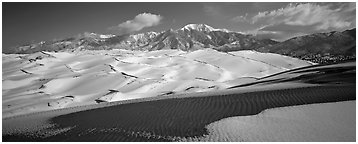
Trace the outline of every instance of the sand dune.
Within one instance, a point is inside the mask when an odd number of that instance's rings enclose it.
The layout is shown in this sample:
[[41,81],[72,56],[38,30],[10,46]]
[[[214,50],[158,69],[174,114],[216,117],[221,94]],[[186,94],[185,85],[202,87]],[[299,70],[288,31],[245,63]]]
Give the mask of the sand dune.
[[[300,67],[301,65],[305,65],[311,62],[303,61],[297,61],[297,59],[286,56],[278,55],[280,54],[270,53],[262,53],[254,51],[236,51],[234,52],[230,52],[230,54],[244,58],[261,62],[266,63],[269,65],[273,65],[279,67],[290,69]],[[283,59],[285,60],[282,60]]]
[[243,83],[229,88],[229,89],[233,88],[253,86],[254,87],[258,85],[264,85],[277,83],[281,83],[289,81],[295,81],[299,83],[320,84],[338,84],[336,83],[342,84],[346,83],[351,84],[355,84],[356,82],[355,77],[356,73],[356,69],[355,62],[348,62],[344,63],[329,65],[316,65],[300,68],[290,70],[263,77],[259,78],[252,78],[248,79],[246,83]]
[[[100,104],[78,106],[5,118],[3,118],[3,141],[10,141],[354,141],[353,128],[347,128],[356,120],[350,115],[354,109],[356,96],[355,82],[336,74],[341,74],[343,70],[349,72],[355,69],[355,63],[349,63],[326,66],[317,66],[302,68],[266,77],[268,79],[277,81],[284,77],[288,80],[271,83],[263,82],[251,86],[231,88],[226,90],[220,89],[213,91],[190,93],[178,93],[171,91],[162,91],[161,95],[155,97],[155,92],[146,94],[146,99],[136,92],[129,95],[133,100],[124,100],[127,95],[118,90],[111,89],[104,92],[98,100]],[[72,101],[76,101],[76,97],[68,96],[58,97],[57,103],[50,103],[51,106],[60,107]],[[309,83],[313,78],[326,76],[331,77],[336,76],[336,79],[330,79],[324,83]],[[124,101],[106,103],[101,101],[107,101],[113,98]],[[309,78],[313,71],[318,75]],[[297,107],[286,107],[298,105],[305,105]],[[347,76],[353,78],[356,74]],[[346,102],[334,104],[333,102],[342,102]],[[147,91],[145,87],[142,91],[137,92]],[[320,103],[333,103],[331,104],[319,104]],[[266,80],[263,78],[257,81]],[[345,136],[336,135],[339,133]],[[336,70],[331,71],[331,67]],[[200,89],[195,87],[191,89]],[[95,97],[94,93],[91,97]],[[317,104],[313,106],[309,104]],[[278,110],[271,108],[279,108]]]
[[356,101],[348,101],[346,102],[328,103],[297,106],[278,108],[270,109],[263,111],[257,115],[226,118],[208,125],[207,128],[210,134],[196,139],[189,138],[182,141],[267,141],[296,141],[337,142],[341,141],[354,142],[356,139],[356,132],[355,128],[356,122],[356,108]]
[[[11,128],[11,125],[16,125],[12,119],[2,121],[9,126],[2,131],[6,134],[3,137],[5,141],[174,141],[187,140],[187,138],[199,137],[208,134],[205,126],[215,121],[228,117],[254,115],[259,113],[263,110],[270,108],[297,105],[316,103],[355,100],[355,86],[320,86],[318,87],[307,87],[290,89],[272,90],[267,90],[259,92],[251,92],[241,93],[237,90],[236,94],[211,95],[207,92],[206,96],[181,98],[174,98],[143,102],[123,104],[77,112],[54,117],[47,121],[54,126],[48,128],[36,129],[32,136],[28,136],[25,131],[16,134],[16,130]],[[67,128],[66,133],[59,133],[55,135],[47,136],[42,136],[53,131],[59,131]],[[31,125],[30,121],[27,125]]]
[[[256,53],[245,56],[235,56],[236,53],[232,54],[219,52],[209,49],[190,52],[186,52],[174,50],[153,51],[149,52],[120,50],[102,51],[80,51],[71,53],[63,52],[40,52],[24,55],[3,55],[3,107],[6,106],[3,110],[3,117],[7,117],[34,112],[91,104],[95,104],[100,100],[107,102],[148,97],[161,96],[166,93],[188,93],[223,89],[252,81],[247,81],[246,77],[251,77],[258,78],[293,68],[312,65],[304,61],[277,55]],[[116,90],[121,92],[109,98],[106,94],[110,90]],[[267,57],[274,61],[263,62],[263,57]],[[62,99],[66,96],[72,96],[74,99]],[[25,99],[25,94],[27,103],[20,102],[22,98]],[[289,61],[283,64],[277,63],[281,61]],[[45,95],[36,95],[41,92]]]

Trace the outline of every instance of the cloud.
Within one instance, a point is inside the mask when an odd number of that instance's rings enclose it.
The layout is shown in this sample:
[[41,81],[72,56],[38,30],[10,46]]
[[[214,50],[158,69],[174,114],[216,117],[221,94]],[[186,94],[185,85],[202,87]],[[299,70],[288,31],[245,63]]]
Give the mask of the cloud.
[[117,26],[111,27],[110,30],[118,34],[126,34],[142,30],[143,28],[150,27],[158,25],[163,18],[162,16],[149,13],[141,13],[143,14],[138,14],[133,20],[129,20],[120,24]]
[[356,9],[355,3],[297,3],[295,4],[291,3],[285,7],[270,11],[260,12],[247,19],[247,15],[243,16],[239,16],[232,18],[238,22],[246,22],[257,27],[256,29],[251,31],[252,33],[265,35],[270,35],[277,38],[277,37],[281,36],[280,40],[281,39],[287,39],[293,36],[322,32],[335,31],[339,31],[355,27],[356,23],[355,13]]
[[232,21],[237,22],[249,22],[249,20],[247,18],[248,14],[247,13],[243,16],[237,16],[231,19]]
[[289,4],[287,7],[276,10],[263,12],[259,12],[257,15],[252,18],[252,23],[260,23],[264,24],[267,23],[271,25],[282,24],[290,25],[295,26],[301,26],[314,25],[316,30],[339,29],[348,27],[354,24],[353,19],[355,22],[355,9],[345,9],[354,5],[354,8],[356,3],[348,3],[344,4],[340,7],[332,10],[330,5],[320,5],[312,3],[306,3],[304,4]]

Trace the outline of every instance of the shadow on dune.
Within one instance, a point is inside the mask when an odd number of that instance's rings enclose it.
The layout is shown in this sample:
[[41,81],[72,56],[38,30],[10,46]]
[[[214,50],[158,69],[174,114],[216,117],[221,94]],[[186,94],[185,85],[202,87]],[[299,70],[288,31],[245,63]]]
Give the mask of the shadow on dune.
[[72,127],[66,132],[44,138],[38,137],[28,137],[25,135],[7,135],[3,136],[4,141],[174,141],[179,140],[184,137],[190,137],[201,136],[207,134],[205,126],[215,121],[228,117],[254,115],[266,109],[271,108],[297,105],[318,103],[344,101],[351,100],[355,100],[355,86],[325,86],[288,89],[254,92],[238,94],[215,96],[186,98],[166,99],[162,100],[118,105],[73,113],[56,117],[50,120],[56,125],[56,128],[47,131],[50,131]]
[[[264,77],[258,79],[258,81],[230,87],[231,88],[227,88],[230,89],[249,86],[267,84],[272,84],[286,82],[296,82],[314,84],[355,84],[356,82],[355,75],[356,77],[356,70],[355,63],[346,63],[349,65],[345,66],[341,66],[337,65],[333,67],[323,67],[327,65],[318,65],[310,66],[282,72],[268,76]],[[295,76],[298,75],[300,76]]]

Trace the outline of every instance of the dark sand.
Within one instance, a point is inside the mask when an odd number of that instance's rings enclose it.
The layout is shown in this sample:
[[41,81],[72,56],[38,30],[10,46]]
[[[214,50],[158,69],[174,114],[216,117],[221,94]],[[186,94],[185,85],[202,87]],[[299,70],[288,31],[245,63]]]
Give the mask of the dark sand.
[[355,84],[356,82],[355,75],[356,77],[356,70],[355,63],[351,62],[347,63],[334,65],[317,65],[304,67],[286,71],[260,78],[255,82],[239,85],[228,88],[231,89],[240,87],[244,87],[256,85],[268,84],[297,81],[301,83],[316,84],[333,84],[342,83]]
[[[215,121],[228,117],[254,115],[259,113],[263,110],[270,108],[308,104],[355,100],[355,85],[349,86],[323,86],[300,88],[254,92],[205,97],[179,98],[125,104],[95,109],[58,116],[51,119],[51,122],[57,126],[46,129],[39,130],[37,133],[30,136],[26,134],[3,135],[3,141],[173,141],[180,140],[181,137],[190,137],[201,136],[207,133],[205,126]],[[67,131],[53,136],[44,137],[44,133],[51,133],[66,128],[72,128]]]

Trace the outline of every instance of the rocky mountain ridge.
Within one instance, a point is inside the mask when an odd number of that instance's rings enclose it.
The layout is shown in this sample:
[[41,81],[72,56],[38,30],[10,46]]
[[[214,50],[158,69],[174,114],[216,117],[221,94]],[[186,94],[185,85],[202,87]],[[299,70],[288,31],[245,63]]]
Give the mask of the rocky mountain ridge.
[[189,24],[177,30],[170,29],[160,32],[148,32],[136,34],[113,35],[111,34],[107,35],[92,33],[85,33],[77,36],[55,41],[43,41],[39,43],[34,43],[13,48],[13,50],[5,53],[32,53],[40,51],[67,51],[94,50],[124,49],[133,50],[146,50],[150,51],[168,49],[176,49],[186,51],[196,51],[194,50],[209,48],[224,52],[244,50],[253,50],[261,52],[267,52],[280,54],[295,57],[320,63],[324,63],[324,61],[331,61],[353,59],[355,58],[355,28],[341,32],[319,33],[292,38],[283,42],[279,42],[269,39],[260,39],[256,36],[230,31],[226,29],[217,29],[205,24]]

